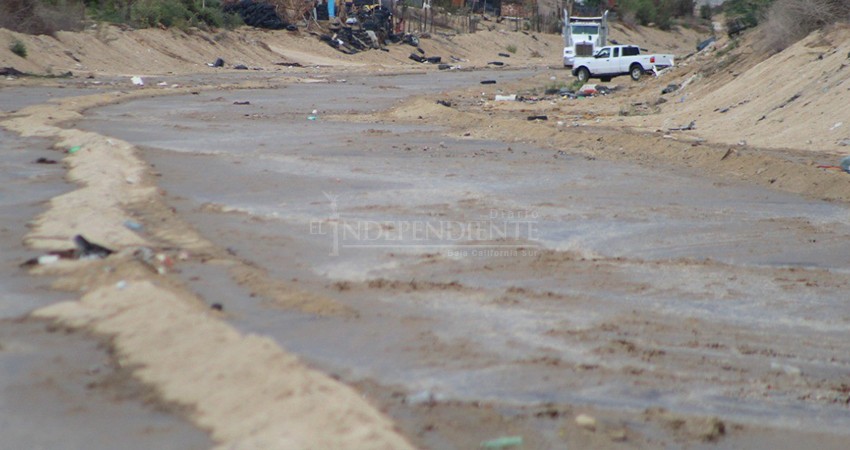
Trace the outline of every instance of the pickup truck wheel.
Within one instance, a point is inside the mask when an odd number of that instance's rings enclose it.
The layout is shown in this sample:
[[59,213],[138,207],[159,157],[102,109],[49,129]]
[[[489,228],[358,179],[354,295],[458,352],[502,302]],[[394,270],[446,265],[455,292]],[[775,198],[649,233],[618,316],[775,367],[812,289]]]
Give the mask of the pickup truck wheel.
[[633,64],[630,68],[630,75],[633,81],[639,81],[643,74],[643,68],[638,64]]
[[590,76],[589,70],[585,67],[580,67],[582,68],[579,68],[576,75],[579,81],[584,82],[585,82],[589,80]]

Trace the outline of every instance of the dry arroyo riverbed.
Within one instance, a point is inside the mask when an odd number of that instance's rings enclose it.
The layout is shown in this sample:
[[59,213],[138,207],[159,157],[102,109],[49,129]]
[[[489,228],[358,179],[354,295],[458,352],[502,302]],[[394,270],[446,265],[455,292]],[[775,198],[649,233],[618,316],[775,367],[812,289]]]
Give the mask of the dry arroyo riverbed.
[[[64,102],[60,111],[86,110],[84,115],[13,108],[28,121],[4,125],[26,134],[27,124],[63,119],[55,131],[39,133],[65,147],[90,141],[95,150],[69,155],[72,174],[102,195],[81,199],[121,210],[120,216],[95,209],[88,222],[69,225],[67,232],[93,231],[98,241],[122,251],[83,268],[41,269],[87,299],[41,308],[35,315],[114,338],[117,355],[142,366],[133,373],[163,400],[184,406],[168,408],[173,424],[188,419],[220,444],[250,445],[309,442],[330,419],[348,418],[334,444],[357,442],[365,447],[473,448],[498,437],[521,438],[524,448],[716,448],[843,448],[850,430],[847,289],[850,224],[846,204],[814,200],[681,167],[588,155],[586,148],[541,141],[520,126],[511,140],[487,138],[511,132],[478,111],[436,110],[457,120],[434,120],[430,106],[442,92],[473,87],[486,78],[509,84],[535,74],[532,70],[360,76],[330,75],[258,89],[188,89],[173,95],[101,94]],[[296,391],[320,385],[329,395],[299,398],[294,409],[310,419],[265,435],[248,432],[275,426],[264,422],[227,423],[252,410],[275,411],[275,389],[291,389],[283,382],[253,392],[236,379],[287,378],[291,366],[307,372]],[[158,249],[174,259],[164,276],[133,266],[137,247]],[[136,321],[155,320],[148,328],[169,335],[168,316],[182,318],[172,326],[208,330],[207,338],[174,331],[174,340],[148,340]],[[204,377],[180,359],[192,354],[191,365],[226,360],[217,370],[229,383],[201,382],[192,388],[192,376]],[[45,233],[44,214],[28,241],[43,249],[62,245],[62,229]],[[98,145],[144,165],[128,169],[118,161],[85,168],[86,158],[102,158]],[[108,319],[150,296],[162,299],[117,321]],[[165,364],[157,359],[157,346],[185,346]],[[98,188],[92,179],[122,170],[118,183]],[[283,348],[304,362],[281,361]],[[319,399],[331,412],[307,405]],[[137,279],[141,290],[125,299]],[[115,266],[118,273],[91,275]],[[286,419],[285,408],[270,417]]]

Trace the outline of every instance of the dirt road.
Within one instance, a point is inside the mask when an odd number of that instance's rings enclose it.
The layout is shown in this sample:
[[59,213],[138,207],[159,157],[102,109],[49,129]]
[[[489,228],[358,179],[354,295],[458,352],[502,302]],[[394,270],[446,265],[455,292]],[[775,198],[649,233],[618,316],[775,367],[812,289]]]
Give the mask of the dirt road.
[[[433,448],[470,448],[499,435],[522,435],[528,448],[631,446],[790,448],[815,441],[819,448],[841,448],[848,437],[847,341],[848,211],[844,204],[817,201],[672,165],[618,161],[588,155],[585,147],[545,146],[530,136],[523,142],[479,139],[493,125],[483,113],[478,123],[437,124],[401,103],[424,94],[428,105],[455,89],[473,90],[481,80],[496,79],[499,85],[538,74],[527,70],[369,77],[321,76],[321,83],[295,83],[279,89],[208,91],[193,95],[136,100],[92,110],[74,126],[137,144],[181,218],[220,248],[259,271],[250,274],[195,258],[179,265],[181,279],[209,305],[218,304],[238,330],[268,336],[319,369],[357,387],[385,410],[417,445]],[[280,303],[267,286],[276,281],[332,301],[333,306],[306,309]],[[582,142],[611,137],[613,130],[583,128]],[[595,416],[597,425],[577,425],[573,419],[581,412]],[[404,113],[383,113],[394,106]],[[156,227],[142,214],[139,221]]]

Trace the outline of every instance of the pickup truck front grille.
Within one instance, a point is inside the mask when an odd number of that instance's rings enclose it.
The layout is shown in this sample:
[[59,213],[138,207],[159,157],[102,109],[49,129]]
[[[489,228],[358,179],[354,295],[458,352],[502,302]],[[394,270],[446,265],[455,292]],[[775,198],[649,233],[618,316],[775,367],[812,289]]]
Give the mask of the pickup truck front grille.
[[588,43],[584,43],[582,44],[576,44],[575,47],[576,55],[584,57],[591,56],[593,55],[593,45]]

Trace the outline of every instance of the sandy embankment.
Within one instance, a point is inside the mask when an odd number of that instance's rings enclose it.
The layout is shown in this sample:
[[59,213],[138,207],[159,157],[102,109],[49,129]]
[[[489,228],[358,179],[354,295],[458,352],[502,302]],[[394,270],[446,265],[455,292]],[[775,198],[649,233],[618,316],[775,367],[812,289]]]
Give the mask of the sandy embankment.
[[[120,366],[134,368],[134,375],[157,390],[163,400],[188,406],[192,422],[209,431],[221,448],[384,448],[389,449],[412,448],[395,429],[393,423],[362,398],[356,391],[308,367],[269,339],[240,333],[170,277],[157,274],[131,254],[139,247],[161,248],[176,244],[191,257],[202,257],[208,262],[228,265],[233,272],[262,282],[262,273],[252,273],[237,262],[219,256],[221,251],[188,228],[162,217],[163,226],[147,222],[145,237],[124,227],[131,208],[168,211],[145,166],[129,143],[92,133],[59,127],[61,122],[78,118],[80,110],[151,93],[142,91],[130,94],[106,94],[68,99],[55,104],[26,107],[1,125],[25,136],[38,136],[56,139],[56,148],[65,149],[80,145],[82,149],[65,157],[69,178],[80,186],[77,190],[53,198],[46,212],[36,219],[26,244],[42,250],[68,248],[76,233],[119,250],[117,254],[101,261],[68,261],[38,268],[36,272],[60,276],[56,286],[83,294],[80,300],[60,303],[35,311],[34,315],[74,328],[87,328],[111,339]],[[316,312],[340,313],[342,309],[330,300],[318,298],[297,299],[301,294],[268,282],[267,287],[283,303]]]

